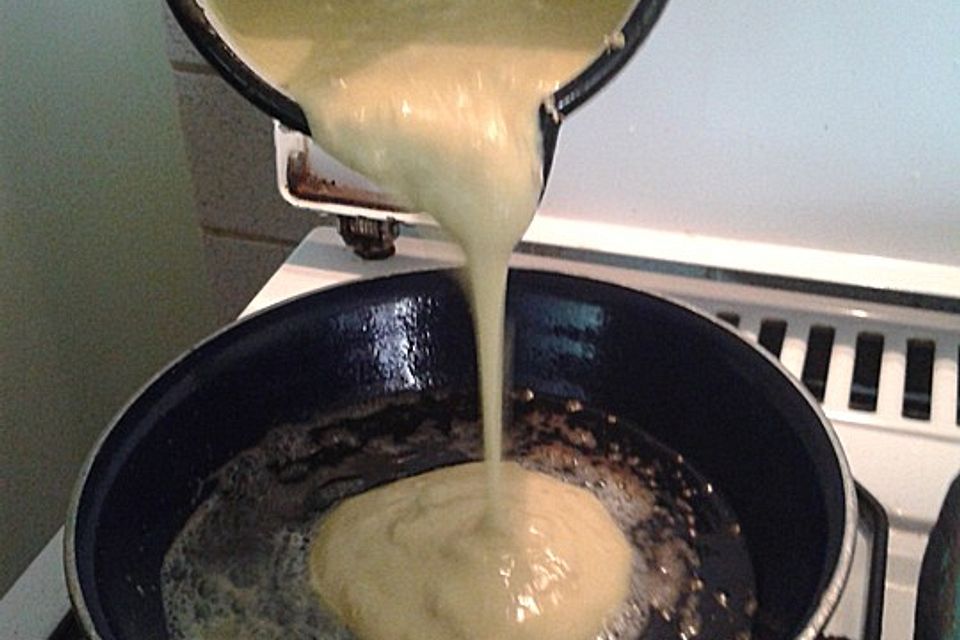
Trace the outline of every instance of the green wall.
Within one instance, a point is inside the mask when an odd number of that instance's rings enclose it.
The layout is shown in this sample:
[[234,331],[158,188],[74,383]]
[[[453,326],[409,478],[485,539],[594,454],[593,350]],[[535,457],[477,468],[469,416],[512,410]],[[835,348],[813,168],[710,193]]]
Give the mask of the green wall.
[[212,327],[190,185],[176,109],[172,74],[165,57],[159,0],[0,0],[0,593],[4,592],[63,520],[67,498],[83,457],[110,417],[153,372]]

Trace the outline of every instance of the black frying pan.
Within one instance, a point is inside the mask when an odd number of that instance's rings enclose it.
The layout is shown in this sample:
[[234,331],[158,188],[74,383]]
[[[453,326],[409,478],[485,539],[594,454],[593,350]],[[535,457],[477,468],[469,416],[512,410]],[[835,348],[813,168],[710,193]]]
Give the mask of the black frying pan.
[[[92,638],[144,640],[167,638],[158,582],[163,555],[203,495],[204,480],[240,451],[257,443],[272,426],[309,420],[311,416],[397,394],[476,390],[474,345],[467,305],[454,279],[447,272],[430,272],[352,284],[299,298],[231,326],[184,355],[146,387],[115,420],[89,457],[72,502],[65,541],[69,591],[84,628]],[[725,494],[740,521],[755,575],[759,608],[754,625],[755,638],[812,638],[824,625],[838,599],[851,560],[856,517],[853,483],[833,432],[811,398],[770,358],[710,318],[660,298],[612,285],[552,274],[522,271],[511,274],[508,313],[513,333],[512,377],[515,385],[600,407],[643,425],[649,433],[687,458]]]

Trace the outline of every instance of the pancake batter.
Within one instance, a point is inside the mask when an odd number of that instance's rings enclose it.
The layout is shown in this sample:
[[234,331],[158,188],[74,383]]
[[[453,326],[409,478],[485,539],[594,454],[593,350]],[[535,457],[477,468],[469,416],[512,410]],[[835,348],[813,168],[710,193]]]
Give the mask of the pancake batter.
[[[208,0],[206,7],[213,23],[250,66],[302,106],[315,140],[336,158],[374,180],[411,208],[431,213],[464,249],[477,338],[486,464],[482,483],[476,466],[440,471],[348,500],[324,523],[312,552],[316,588],[324,599],[362,638],[590,638],[625,599],[631,568],[623,536],[595,498],[549,478],[501,463],[504,309],[509,256],[534,215],[542,185],[541,143],[537,115],[541,103],[599,54],[605,36],[617,29],[632,2],[628,0],[369,0],[279,0]],[[419,533],[405,540],[407,526]]]
[[628,594],[632,549],[594,494],[546,475],[525,470],[511,462],[502,466],[503,495],[499,505],[502,525],[492,529],[486,518],[486,478],[481,462],[445,468],[369,491],[344,502],[321,525],[311,553],[311,575],[315,586],[344,622],[361,637],[376,640],[443,638],[584,640],[599,635],[612,603],[624,602]]

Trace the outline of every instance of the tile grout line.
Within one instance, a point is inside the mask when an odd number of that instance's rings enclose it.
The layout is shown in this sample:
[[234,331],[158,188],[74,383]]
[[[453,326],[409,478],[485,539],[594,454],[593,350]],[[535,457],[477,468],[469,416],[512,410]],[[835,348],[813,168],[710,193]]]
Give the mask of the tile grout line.
[[281,237],[253,232],[231,229],[203,224],[200,227],[204,234],[223,239],[231,239],[263,244],[267,244],[289,248],[296,247],[299,242],[298,240],[289,240]]

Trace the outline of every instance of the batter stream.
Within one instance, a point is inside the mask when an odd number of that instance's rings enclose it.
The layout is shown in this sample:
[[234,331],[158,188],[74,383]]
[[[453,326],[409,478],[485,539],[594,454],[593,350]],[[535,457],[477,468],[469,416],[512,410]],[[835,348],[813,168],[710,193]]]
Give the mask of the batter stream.
[[275,0],[208,0],[204,7],[220,32],[251,67],[303,107],[314,139],[331,154],[381,185],[411,208],[432,214],[463,248],[477,340],[485,463],[440,469],[347,499],[321,521],[310,550],[311,583],[323,601],[353,633],[364,639],[439,638],[588,640],[597,636],[620,611],[631,588],[632,552],[623,531],[594,495],[541,472],[502,462],[502,428],[505,297],[509,256],[533,217],[542,187],[542,146],[537,116],[542,103],[597,56],[628,13],[630,0]]

